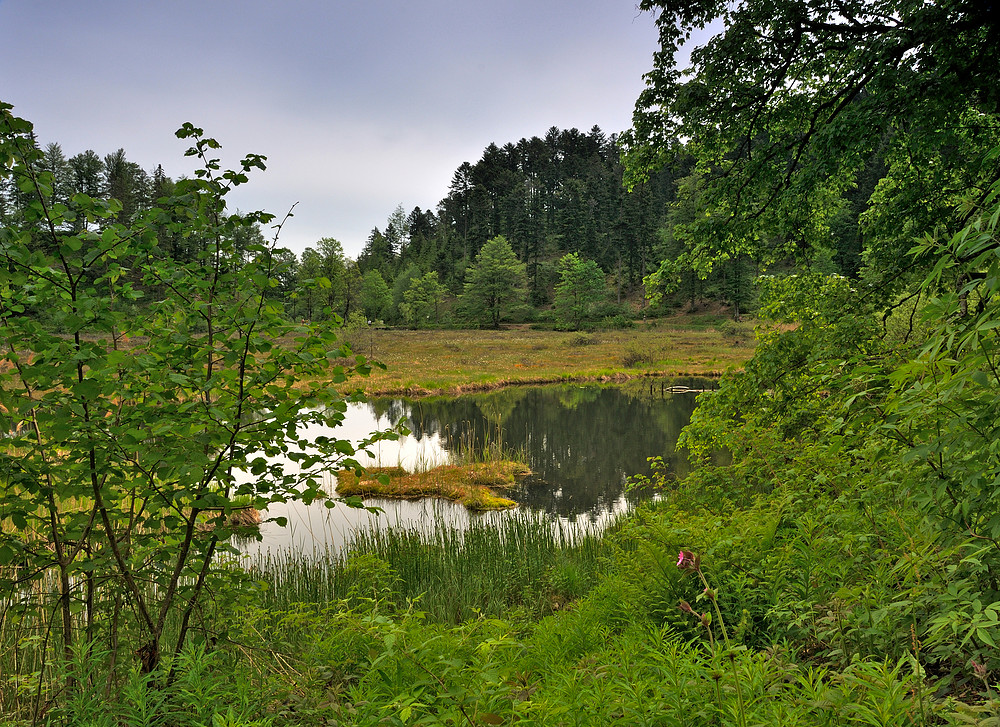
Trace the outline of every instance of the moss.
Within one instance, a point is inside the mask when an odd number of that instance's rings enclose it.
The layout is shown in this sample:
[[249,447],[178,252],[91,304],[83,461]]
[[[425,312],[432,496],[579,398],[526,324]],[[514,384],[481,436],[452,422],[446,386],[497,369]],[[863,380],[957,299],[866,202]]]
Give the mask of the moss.
[[[518,479],[530,474],[530,469],[522,463],[504,460],[464,465],[443,465],[423,472],[407,473],[399,467],[370,469],[367,477],[359,478],[351,471],[344,470],[337,473],[338,484],[337,492],[344,496],[379,497],[393,499],[420,499],[426,497],[436,497],[459,503],[471,510],[497,510],[515,507],[517,502],[498,495],[494,490],[512,487]],[[388,475],[388,483],[381,481],[378,475]]]

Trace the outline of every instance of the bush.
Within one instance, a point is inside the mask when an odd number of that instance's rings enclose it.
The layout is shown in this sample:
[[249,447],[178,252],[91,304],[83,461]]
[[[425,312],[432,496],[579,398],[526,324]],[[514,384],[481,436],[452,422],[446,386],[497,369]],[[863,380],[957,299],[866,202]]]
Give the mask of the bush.
[[715,325],[714,329],[731,343],[738,346],[746,345],[752,338],[753,331],[747,324],[738,322],[731,319],[726,319]]
[[610,317],[620,316],[631,319],[634,312],[632,308],[629,304],[625,303],[605,302],[595,306],[593,310],[593,314],[594,318],[599,319]]
[[602,321],[600,327],[605,330],[615,330],[630,329],[635,327],[635,322],[632,318],[619,314],[611,316],[605,316]]
[[596,344],[599,340],[594,336],[587,333],[578,333],[569,339],[568,345],[576,347]]
[[651,364],[655,362],[655,359],[650,352],[640,350],[634,346],[630,346],[622,355],[622,365],[629,369],[644,364]]

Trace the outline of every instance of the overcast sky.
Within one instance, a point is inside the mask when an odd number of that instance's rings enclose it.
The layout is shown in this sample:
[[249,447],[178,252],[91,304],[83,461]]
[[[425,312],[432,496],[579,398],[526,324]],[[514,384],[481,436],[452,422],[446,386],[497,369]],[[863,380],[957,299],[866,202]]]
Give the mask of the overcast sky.
[[149,170],[161,163],[169,177],[191,174],[193,167],[174,131],[188,120],[223,143],[223,163],[233,167],[248,151],[268,156],[268,170],[253,180],[235,200],[241,209],[263,209],[280,215],[299,202],[280,239],[297,253],[325,235],[340,240],[349,256],[356,256],[373,226],[381,228],[396,205],[434,209],[446,193],[454,171],[463,161],[476,162],[489,142],[501,144],[544,133],[549,127],[589,129],[596,124],[609,134],[629,127],[632,108],[658,45],[653,16],[638,11],[635,0],[13,0],[0,0],[0,99],[15,106],[14,112],[34,123],[40,143],[59,142],[68,157],[90,148],[102,156],[124,146],[128,158]]

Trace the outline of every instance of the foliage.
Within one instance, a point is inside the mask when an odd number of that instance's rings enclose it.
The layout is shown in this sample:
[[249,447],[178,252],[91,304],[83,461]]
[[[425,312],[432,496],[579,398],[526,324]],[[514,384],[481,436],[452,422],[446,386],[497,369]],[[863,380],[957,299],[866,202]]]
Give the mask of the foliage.
[[[932,295],[923,315],[937,324],[917,356],[895,370],[889,380],[892,388],[886,412],[891,431],[908,445],[907,460],[916,464],[914,488],[921,500],[936,513],[951,532],[975,537],[993,545],[984,555],[984,565],[992,575],[1000,565],[1000,504],[994,487],[1000,474],[1000,448],[997,444],[1000,422],[1000,346],[997,331],[1000,326],[1000,270],[996,253],[1000,246],[1000,182],[994,185],[981,208],[971,210],[972,221],[951,237],[926,236],[913,250],[916,255],[933,254],[938,261],[923,285],[923,292]],[[948,291],[935,297],[933,292]]]
[[[711,214],[703,189],[705,185],[704,175],[696,169],[692,174],[677,180],[677,197],[671,205],[660,233],[662,238],[657,253],[661,259],[657,268],[643,278],[647,300],[654,306],[662,305],[670,296],[683,296],[693,310],[700,298],[712,298],[733,305],[734,318],[738,320],[742,311],[748,309],[750,284],[757,270],[750,263],[766,257],[757,235],[748,235],[745,240],[730,235],[722,246],[715,236],[704,234],[700,227]],[[685,154],[684,165],[690,163]]]
[[371,270],[363,273],[361,287],[361,305],[369,321],[377,321],[386,317],[392,307],[392,294],[386,282],[377,270]]
[[602,320],[599,327],[605,330],[616,330],[631,329],[635,327],[635,321],[630,317],[620,313],[606,316]]
[[391,318],[394,322],[399,319],[400,311],[400,306],[405,302],[404,295],[413,281],[421,277],[422,273],[418,266],[414,264],[410,264],[400,271],[398,275],[394,279],[391,292],[392,299],[391,310]]
[[[689,210],[680,233],[702,251],[700,265],[746,255],[767,265],[791,257],[806,261],[834,243],[832,226],[848,208],[860,215],[865,248],[871,278],[884,283],[887,297],[905,280],[904,269],[927,261],[904,256],[910,239],[943,223],[954,223],[956,193],[989,186],[993,168],[978,165],[982,154],[997,143],[998,94],[990,76],[1000,60],[993,36],[997,30],[997,16],[980,3],[964,0],[930,4],[912,0],[824,2],[743,0],[730,4],[708,0],[644,1],[639,7],[657,13],[661,47],[636,106],[633,130],[623,136],[628,177],[634,182],[646,179],[650,171],[674,164],[678,154],[690,154],[696,161],[696,177],[679,191]],[[711,39],[691,53],[690,69],[675,68],[679,48],[694,30],[711,28]],[[869,194],[857,204],[850,200],[857,186]],[[868,179],[875,168],[880,179],[873,185]]]
[[561,258],[558,265],[559,281],[555,287],[554,306],[557,318],[561,324],[575,330],[580,328],[583,322],[591,316],[594,306],[602,300],[606,293],[606,286],[603,272],[593,260],[584,260],[574,253],[568,253]]
[[409,286],[403,294],[403,302],[399,305],[400,314],[407,324],[413,327],[419,327],[427,321],[439,322],[439,307],[447,288],[438,282],[438,273],[434,270],[420,277],[411,279]]
[[527,281],[525,264],[518,261],[508,241],[502,235],[485,242],[474,263],[466,272],[462,303],[470,318],[493,328],[498,328],[500,323],[510,312],[523,303]]
[[335,314],[345,321],[355,309],[360,308],[360,303],[362,280],[356,264],[345,256],[341,243],[333,238],[321,238],[314,248],[309,246],[301,253],[301,263],[297,271],[300,285],[296,285],[294,297],[297,310],[307,319],[328,319]]
[[[841,278],[790,278],[766,281],[763,311],[796,327],[765,332],[752,360],[718,392],[704,397],[682,441],[707,463],[713,449],[726,448],[734,462],[716,475],[705,465],[695,479],[705,486],[694,502],[719,501],[712,489],[726,483],[726,508],[777,507],[775,530],[766,540],[773,550],[791,522],[809,520],[810,537],[796,549],[830,586],[805,589],[810,601],[796,607],[786,591],[770,607],[807,631],[783,630],[786,637],[815,640],[809,651],[837,660],[854,651],[905,656],[907,650],[937,672],[936,689],[958,691],[983,687],[976,683],[996,667],[997,614],[997,504],[995,500],[997,403],[996,342],[996,259],[1000,185],[995,185],[984,204],[967,210],[968,222],[957,234],[925,237],[914,249],[915,256],[933,254],[938,262],[922,286],[924,316],[932,323],[918,349],[904,340],[891,347],[858,293]],[[830,535],[851,552],[824,553]],[[821,519],[794,514],[805,505]],[[687,511],[695,503],[674,500]],[[816,619],[817,610],[828,612],[828,619]]]
[[[760,507],[736,514],[727,526],[711,513],[678,514],[670,507],[647,508],[635,524],[594,541],[606,558],[602,578],[585,596],[539,620],[527,620],[515,610],[470,612],[462,619],[441,618],[422,603],[438,599],[433,589],[415,603],[402,597],[423,587],[405,578],[424,574],[427,583],[451,586],[451,576],[513,561],[492,550],[483,560],[471,553],[493,528],[483,527],[468,541],[429,541],[387,533],[378,538],[386,548],[377,556],[355,554],[345,562],[343,587],[359,586],[342,597],[296,590],[303,603],[289,603],[288,581],[274,583],[273,599],[240,612],[232,630],[233,644],[212,656],[215,663],[228,663],[230,693],[214,692],[213,712],[229,701],[238,715],[240,685],[256,685],[246,692],[259,700],[259,713],[273,716],[274,724],[407,724],[416,723],[499,724],[515,721],[536,725],[571,723],[588,725],[687,724],[694,718],[725,723],[739,722],[741,701],[746,724],[886,725],[953,723],[995,707],[990,701],[972,707],[931,697],[922,652],[909,653],[909,624],[878,601],[897,597],[891,560],[878,557],[885,543],[872,536],[846,492],[842,507],[815,515],[816,498],[803,489],[801,501],[779,513]],[[679,597],[694,602],[701,589],[678,569],[672,540],[693,538],[705,547],[699,564],[717,595],[720,616],[731,623],[732,658],[720,683],[720,662],[702,642],[706,630],[677,607]],[[869,589],[868,599],[857,610],[828,611],[844,588]],[[815,652],[795,652],[814,633],[833,650],[846,643],[851,651],[821,662]],[[795,642],[772,636],[758,649],[762,620],[790,633],[803,627],[807,637]],[[899,641],[883,655],[880,640],[864,641],[896,623]],[[533,536],[506,542],[529,544],[524,565],[551,562],[552,555],[536,557]],[[878,536],[896,535],[895,546],[907,541],[906,533],[893,531],[892,518],[879,518]],[[792,604],[796,610],[765,610],[760,594],[771,594],[777,605]],[[934,561],[930,556],[899,571],[904,576]],[[831,568],[849,577],[847,584],[829,581]],[[453,553],[463,565],[436,568]],[[577,560],[572,550],[560,549],[556,556]],[[922,544],[920,531],[910,531],[911,544]],[[306,565],[304,572],[321,575],[325,568]],[[662,569],[653,564],[660,551],[667,556]],[[509,575],[498,575],[501,592]],[[503,536],[490,540],[502,550]]]
[[[331,326],[290,324],[268,293],[276,286],[274,244],[238,234],[273,217],[261,212],[235,216],[226,211],[227,195],[265,165],[263,156],[247,155],[236,170],[223,170],[214,153],[221,145],[188,123],[177,132],[202,167],[127,227],[116,221],[122,204],[74,194],[72,208],[53,199],[53,175],[40,170],[30,124],[0,107],[0,166],[28,199],[21,228],[5,227],[0,238],[0,338],[3,366],[0,402],[9,433],[0,457],[0,483],[2,487],[0,557],[7,599],[52,583],[56,595],[18,604],[10,614],[39,621],[53,639],[23,641],[21,658],[44,676],[53,648],[59,648],[67,665],[64,686],[38,687],[38,699],[69,699],[84,685],[72,666],[76,654],[96,641],[112,644],[108,653],[88,652],[90,667],[107,669],[105,695],[133,667],[165,679],[161,664],[182,653],[194,628],[205,633],[208,598],[232,577],[213,568],[218,555],[231,549],[228,516],[248,499],[257,508],[288,499],[312,500],[320,494],[323,472],[353,464],[354,446],[343,440],[305,441],[304,427],[314,423],[336,426],[347,406],[333,386],[369,366],[359,357],[348,366],[331,365],[331,358],[350,355]],[[185,263],[162,253],[155,230],[165,228],[188,238],[199,252]],[[56,330],[43,328],[31,313],[45,309]],[[286,466],[273,456],[281,452],[296,466]],[[292,345],[274,344],[287,335]]]

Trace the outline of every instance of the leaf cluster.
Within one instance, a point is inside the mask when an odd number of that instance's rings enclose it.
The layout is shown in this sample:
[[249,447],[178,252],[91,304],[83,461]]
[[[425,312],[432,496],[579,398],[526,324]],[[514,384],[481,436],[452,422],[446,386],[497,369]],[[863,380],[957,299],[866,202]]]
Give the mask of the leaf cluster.
[[[154,672],[164,655],[180,653],[216,579],[216,556],[232,549],[233,513],[287,500],[324,498],[324,474],[336,467],[357,466],[354,443],[333,438],[308,439],[310,425],[337,426],[347,405],[333,387],[369,366],[360,356],[341,366],[333,360],[353,357],[332,326],[291,324],[270,293],[279,284],[275,242],[242,234],[275,219],[268,213],[230,214],[226,196],[264,166],[264,157],[248,154],[235,171],[222,169],[216,142],[188,123],[177,134],[193,144],[186,154],[202,161],[196,177],[176,183],[172,193],[128,225],[115,220],[118,203],[76,195],[73,208],[51,200],[52,175],[40,170],[30,124],[14,116],[9,105],[0,105],[0,169],[33,199],[23,214],[34,233],[6,226],[0,239],[0,405],[8,432],[0,458],[0,522],[0,567],[18,574],[5,585],[8,596],[56,578],[55,596],[18,608],[56,629],[54,643],[68,660],[79,644],[112,637],[111,664],[128,662],[122,650],[137,651],[143,672]],[[159,247],[160,232],[191,238],[197,251],[190,260],[178,260]],[[34,312],[44,310],[56,329],[43,326]],[[66,686],[71,693],[79,682],[70,672]],[[73,224],[80,215],[99,226]]]

